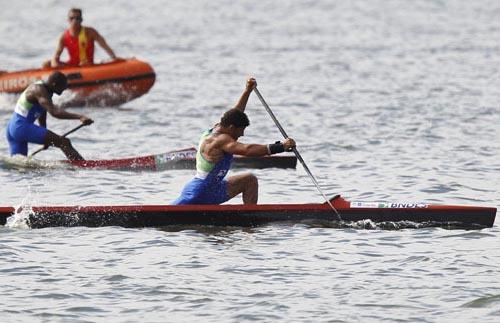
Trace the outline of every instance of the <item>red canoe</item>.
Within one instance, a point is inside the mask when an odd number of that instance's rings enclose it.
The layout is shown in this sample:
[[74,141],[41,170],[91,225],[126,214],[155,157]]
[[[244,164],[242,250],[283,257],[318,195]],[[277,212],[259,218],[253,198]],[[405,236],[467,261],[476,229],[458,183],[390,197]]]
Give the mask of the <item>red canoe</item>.
[[62,106],[113,106],[122,104],[140,96],[148,92],[155,82],[155,73],[152,67],[147,63],[133,58],[131,59],[121,60],[100,64],[90,65],[78,67],[68,67],[37,69],[32,69],[13,72],[6,72],[0,73],[0,93],[20,94],[28,85],[39,79],[46,79],[53,71],[57,70],[63,73],[67,76],[69,83],[69,90],[65,91],[62,96]]
[[[103,169],[141,171],[143,170],[156,171],[178,169],[195,169],[195,160],[197,151],[194,147],[181,150],[152,155],[136,157],[108,160],[62,161],[78,168]],[[232,165],[233,168],[255,168],[259,169],[266,168],[295,168],[297,163],[297,157],[288,155],[275,155],[263,157],[253,157],[235,156]]]
[[[183,169],[195,169],[197,149],[193,148],[173,151],[157,154],[144,156],[104,160],[95,160],[73,161],[66,160],[58,161],[48,161],[29,158],[8,157],[0,159],[0,165],[6,168],[25,169],[56,169],[68,166],[87,169],[112,170],[135,171],[157,171]],[[297,163],[297,158],[293,155],[275,155],[263,157],[253,157],[235,156],[232,165],[233,168],[251,168],[255,169],[274,168],[295,168]]]
[[[137,227],[155,227],[185,225],[248,226],[256,226],[274,222],[310,222],[319,221],[339,224],[335,214],[327,203],[321,204],[273,204],[251,205],[198,205],[176,206],[169,205],[109,206],[46,206],[32,207],[26,210],[18,209],[17,213],[25,214],[27,224],[32,228],[63,226],[87,226],[91,227],[110,226]],[[410,223],[419,224],[412,227],[427,226],[439,226],[449,228],[471,228],[492,227],[495,219],[497,209],[492,207],[441,205],[423,204],[425,203],[349,202],[338,195],[330,200],[342,218],[341,223],[356,221],[369,220],[379,223]],[[9,217],[13,215],[16,210],[12,207],[0,207],[0,224],[4,225]]]

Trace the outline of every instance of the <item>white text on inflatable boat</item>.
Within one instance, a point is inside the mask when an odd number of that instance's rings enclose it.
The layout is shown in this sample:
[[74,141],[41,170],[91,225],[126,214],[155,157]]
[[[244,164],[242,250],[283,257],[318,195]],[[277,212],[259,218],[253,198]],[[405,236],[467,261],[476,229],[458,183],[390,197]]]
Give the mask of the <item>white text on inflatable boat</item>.
[[39,77],[29,76],[21,76],[23,77],[4,79],[5,80],[0,80],[0,92],[6,92],[16,90],[23,90],[30,84],[42,78]]

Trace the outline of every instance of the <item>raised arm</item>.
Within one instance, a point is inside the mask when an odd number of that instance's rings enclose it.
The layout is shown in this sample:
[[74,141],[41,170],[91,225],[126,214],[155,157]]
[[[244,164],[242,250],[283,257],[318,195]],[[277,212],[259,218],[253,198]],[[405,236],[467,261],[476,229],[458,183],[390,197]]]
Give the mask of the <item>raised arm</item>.
[[247,81],[245,90],[244,91],[240,97],[236,104],[233,108],[238,109],[244,112],[248,101],[249,96],[257,84],[255,79],[250,77]]
[[108,54],[113,60],[117,59],[117,57],[114,52],[107,43],[105,39],[94,29],[92,27],[91,31],[93,35],[93,37],[96,41]]

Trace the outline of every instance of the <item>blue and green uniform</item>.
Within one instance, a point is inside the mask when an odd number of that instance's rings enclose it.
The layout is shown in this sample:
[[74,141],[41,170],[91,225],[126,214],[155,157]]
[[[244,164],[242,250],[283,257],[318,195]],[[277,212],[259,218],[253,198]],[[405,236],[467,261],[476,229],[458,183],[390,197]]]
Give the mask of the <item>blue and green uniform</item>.
[[[26,156],[28,151],[28,142],[40,144],[44,144],[46,134],[48,130],[45,128],[34,124],[35,121],[42,116],[45,116],[47,112],[39,103],[32,103],[27,100],[26,95],[27,89],[21,95],[16,104],[14,112],[8,124],[6,134],[10,149],[10,155],[20,154]],[[43,81],[38,81],[34,84],[44,84]]]
[[226,202],[229,198],[227,191],[227,181],[224,179],[230,168],[233,158],[233,154],[224,153],[223,158],[216,163],[208,162],[203,156],[201,152],[201,146],[204,140],[209,136],[213,134],[213,128],[202,134],[196,157],[196,175],[191,181],[187,183],[182,192],[180,197],[175,200],[172,204],[176,205],[197,204],[220,204]]

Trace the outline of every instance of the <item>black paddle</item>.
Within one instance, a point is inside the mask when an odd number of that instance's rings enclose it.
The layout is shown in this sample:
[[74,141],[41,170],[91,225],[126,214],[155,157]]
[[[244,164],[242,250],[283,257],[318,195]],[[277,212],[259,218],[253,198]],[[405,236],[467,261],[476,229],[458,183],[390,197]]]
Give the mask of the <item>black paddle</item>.
[[[82,123],[82,124],[63,134],[61,137],[65,137],[74,132],[87,125],[87,124]],[[30,155],[30,157],[32,157],[42,151],[47,149],[49,147],[45,147],[45,146],[37,150]]]
[[[322,191],[317,181],[309,169],[301,156],[295,146],[292,150],[306,171],[318,190],[324,198],[327,203],[332,209],[335,213],[339,221],[343,220],[338,212]],[[264,99],[256,87],[255,86],[254,91],[265,108],[271,117],[285,139],[289,138],[285,131]]]

